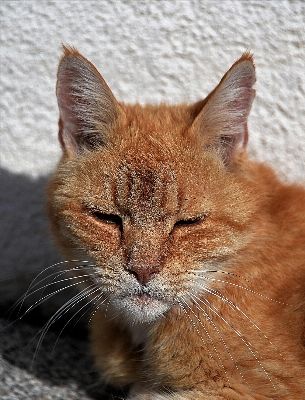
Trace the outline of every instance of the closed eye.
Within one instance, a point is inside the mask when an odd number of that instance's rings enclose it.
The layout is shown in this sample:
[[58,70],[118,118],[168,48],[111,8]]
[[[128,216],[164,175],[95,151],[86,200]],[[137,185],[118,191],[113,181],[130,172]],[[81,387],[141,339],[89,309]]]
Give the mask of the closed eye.
[[174,227],[184,226],[188,226],[193,225],[204,220],[206,218],[206,214],[203,214],[197,217],[191,218],[190,218],[182,220],[177,221],[174,225]]
[[121,231],[122,231],[123,227],[122,218],[114,214],[109,214],[103,213],[99,211],[94,211],[92,214],[95,218],[99,220],[108,224],[112,224],[118,226]]

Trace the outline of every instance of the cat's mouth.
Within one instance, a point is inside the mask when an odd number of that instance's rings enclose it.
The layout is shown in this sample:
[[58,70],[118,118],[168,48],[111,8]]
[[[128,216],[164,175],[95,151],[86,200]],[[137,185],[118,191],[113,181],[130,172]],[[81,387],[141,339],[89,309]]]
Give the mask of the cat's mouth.
[[148,307],[155,299],[149,295],[144,293],[140,293],[142,294],[136,295],[131,297],[131,300],[143,306],[147,305]]
[[126,300],[131,302],[131,303],[136,305],[136,306],[145,308],[146,307],[148,308],[160,303],[165,303],[164,301],[153,294],[145,290],[145,287],[144,289],[137,293],[131,294],[127,296],[126,295]]
[[138,323],[148,323],[153,321],[157,319],[163,315],[171,307],[168,303],[150,294],[142,292],[138,293],[132,294],[115,299],[113,303],[116,308],[125,314],[128,318]]

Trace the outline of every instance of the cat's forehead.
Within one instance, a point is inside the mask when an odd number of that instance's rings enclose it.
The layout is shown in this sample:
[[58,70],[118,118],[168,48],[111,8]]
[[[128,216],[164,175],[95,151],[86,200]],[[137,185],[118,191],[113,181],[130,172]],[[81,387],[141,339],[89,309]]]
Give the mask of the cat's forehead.
[[185,174],[189,169],[190,175],[194,175],[191,172],[192,166],[190,162],[186,160],[185,153],[183,156],[176,146],[172,147],[171,146],[165,147],[157,143],[145,143],[141,142],[136,144],[127,150],[123,150],[116,168],[117,178],[118,182],[124,181],[128,181],[130,185],[143,185],[144,183],[149,187],[154,188],[160,186],[166,187],[168,185],[172,187],[180,184],[181,179],[185,181]]
[[127,146],[117,146],[110,148],[102,149],[98,152],[90,154],[84,164],[81,165],[81,172],[78,176],[83,177],[84,191],[90,202],[90,198],[102,202],[102,208],[114,207],[124,214],[132,216],[140,220],[145,219],[155,221],[170,218],[181,211],[194,208],[194,216],[196,212],[195,208],[200,205],[200,200],[205,192],[203,179],[199,175],[200,168],[199,160],[191,154],[187,156],[187,150],[182,148],[165,148],[157,143],[138,141]]
[[90,164],[94,164],[101,174],[108,176],[107,182],[119,186],[126,185],[134,190],[145,186],[148,191],[158,191],[160,187],[164,191],[168,187],[173,191],[178,191],[184,195],[184,193],[197,191],[196,187],[201,186],[205,186],[204,182],[212,181],[209,177],[211,169],[215,173],[215,166],[219,162],[207,152],[200,150],[199,146],[195,146],[188,140],[184,138],[181,132],[169,131],[164,131],[162,136],[159,131],[150,132],[132,132],[126,141],[126,137],[121,141],[117,141],[114,145],[100,151],[99,154],[93,154]]
[[[173,154],[168,147],[165,149],[155,143],[153,147],[151,144],[149,149],[137,146],[126,151],[123,151],[112,175],[112,182],[108,182],[113,188],[114,197],[121,206],[124,204],[126,209],[141,213],[150,214],[154,219],[158,214],[161,218],[166,216],[165,214],[177,213],[181,208],[188,207],[196,204],[205,191],[204,174],[204,160],[199,160],[194,154],[188,155],[186,149],[177,149],[176,145]],[[165,210],[163,216],[161,210]]]
[[156,218],[156,217],[165,218],[167,213],[176,213],[179,201],[179,189],[176,175],[174,171],[170,169],[168,165],[159,164],[158,168],[152,168],[148,165],[131,164],[127,162],[122,162],[118,169],[115,181],[115,197],[118,204],[128,212],[132,212],[135,217],[137,215]]

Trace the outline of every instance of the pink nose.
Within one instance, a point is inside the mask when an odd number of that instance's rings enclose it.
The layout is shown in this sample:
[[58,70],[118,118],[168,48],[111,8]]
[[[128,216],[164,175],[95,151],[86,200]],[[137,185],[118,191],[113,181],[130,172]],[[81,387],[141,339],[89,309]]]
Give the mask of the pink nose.
[[130,267],[132,268],[128,268],[128,271],[135,276],[139,283],[143,285],[145,285],[159,272],[157,268],[155,267]]

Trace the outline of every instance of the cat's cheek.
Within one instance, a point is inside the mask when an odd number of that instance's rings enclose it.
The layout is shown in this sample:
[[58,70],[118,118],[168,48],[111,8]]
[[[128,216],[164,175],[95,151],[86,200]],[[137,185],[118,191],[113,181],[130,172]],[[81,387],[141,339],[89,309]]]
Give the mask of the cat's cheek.
[[116,254],[120,250],[121,244],[121,235],[118,229],[111,227],[107,228],[97,229],[94,226],[95,231],[92,232],[92,236],[90,242],[91,243],[95,243],[97,247],[96,250],[104,251],[106,253],[110,255]]
[[[69,228],[69,234],[73,237],[75,242],[82,246],[83,249],[89,253],[93,251],[101,252],[108,257],[118,252],[121,242],[121,234],[119,229],[112,224],[108,224],[96,221],[91,217],[87,218],[80,214],[76,217],[74,216],[71,224],[67,223],[66,224]],[[74,224],[76,220],[78,224]]]

